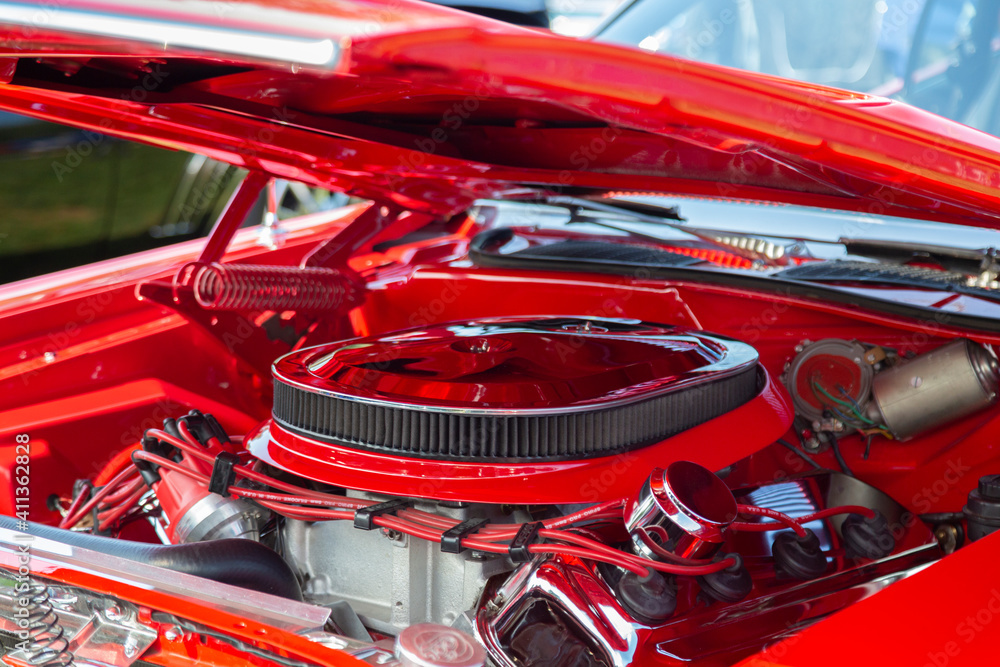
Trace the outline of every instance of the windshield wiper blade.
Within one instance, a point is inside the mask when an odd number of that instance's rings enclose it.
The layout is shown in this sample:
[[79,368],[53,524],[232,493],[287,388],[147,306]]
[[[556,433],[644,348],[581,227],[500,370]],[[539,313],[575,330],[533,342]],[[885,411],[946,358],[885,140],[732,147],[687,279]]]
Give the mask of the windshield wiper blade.
[[563,196],[551,196],[540,200],[536,203],[566,208],[572,210],[600,212],[616,215],[622,215],[637,221],[658,224],[664,224],[671,228],[684,229],[683,225],[677,223],[685,222],[677,207],[669,206],[660,206],[624,200],[603,200],[599,201],[583,197]]
[[969,249],[893,240],[842,238],[839,241],[851,255],[870,258],[890,263],[903,264],[915,260],[927,260],[938,264],[949,271],[958,272],[968,276],[978,276],[977,284],[985,287],[996,281],[1000,268],[998,264],[998,252],[996,248]]
[[676,207],[663,207],[625,200],[616,200],[612,202],[565,196],[557,196],[544,199],[538,203],[566,208],[570,213],[569,224],[592,224],[663,244],[669,240],[607,222],[604,218],[608,214],[631,221],[660,225],[682,232],[725,251],[766,266],[787,266],[792,257],[808,258],[804,243],[796,241],[789,244],[778,244],[761,237],[699,228],[687,225]]
[[876,263],[857,260],[830,260],[823,262],[810,262],[771,274],[772,278],[814,283],[853,283],[943,291],[972,296],[1000,303],[1000,292],[971,283],[968,277],[961,273],[899,264]]

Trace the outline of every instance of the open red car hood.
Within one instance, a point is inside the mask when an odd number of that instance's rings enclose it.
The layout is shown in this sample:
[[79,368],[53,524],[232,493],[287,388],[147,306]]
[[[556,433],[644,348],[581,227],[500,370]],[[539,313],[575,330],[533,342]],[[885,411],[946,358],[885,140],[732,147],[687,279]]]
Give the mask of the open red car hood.
[[58,3],[0,2],[0,108],[163,146],[199,152],[239,165],[420,210],[443,212],[457,211],[479,197],[535,196],[544,192],[641,191],[767,199],[1000,228],[1000,140],[901,103],[527,30],[410,0],[224,0],[63,0]]

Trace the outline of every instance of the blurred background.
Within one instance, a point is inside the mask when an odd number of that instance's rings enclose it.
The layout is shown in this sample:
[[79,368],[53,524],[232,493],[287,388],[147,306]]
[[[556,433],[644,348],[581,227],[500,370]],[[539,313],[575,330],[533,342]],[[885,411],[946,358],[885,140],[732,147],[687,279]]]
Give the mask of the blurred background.
[[561,34],[579,36],[590,34],[602,19],[621,4],[624,0],[547,0],[547,4],[553,31]]

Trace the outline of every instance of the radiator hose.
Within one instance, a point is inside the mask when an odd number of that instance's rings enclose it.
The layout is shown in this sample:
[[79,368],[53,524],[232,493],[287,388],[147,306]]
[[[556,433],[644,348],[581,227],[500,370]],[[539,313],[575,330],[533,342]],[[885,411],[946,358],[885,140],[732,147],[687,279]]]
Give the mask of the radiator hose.
[[207,579],[298,601],[302,600],[301,588],[291,568],[275,551],[260,543],[241,539],[226,539],[175,545],[157,545],[110,538],[66,530],[29,522],[25,531],[23,524],[11,517],[0,515],[0,528],[29,534],[44,539]]

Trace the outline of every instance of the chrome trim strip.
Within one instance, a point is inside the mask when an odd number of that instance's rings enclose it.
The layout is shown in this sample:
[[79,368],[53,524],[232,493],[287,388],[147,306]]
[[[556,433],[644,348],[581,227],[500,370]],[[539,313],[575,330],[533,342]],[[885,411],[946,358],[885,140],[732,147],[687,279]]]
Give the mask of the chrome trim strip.
[[108,13],[65,8],[55,3],[40,6],[0,1],[0,23],[23,27],[26,36],[54,31],[147,44],[162,48],[165,54],[174,49],[187,49],[201,52],[333,69],[341,62],[342,50],[335,39],[300,37],[203,24],[116,15]]

